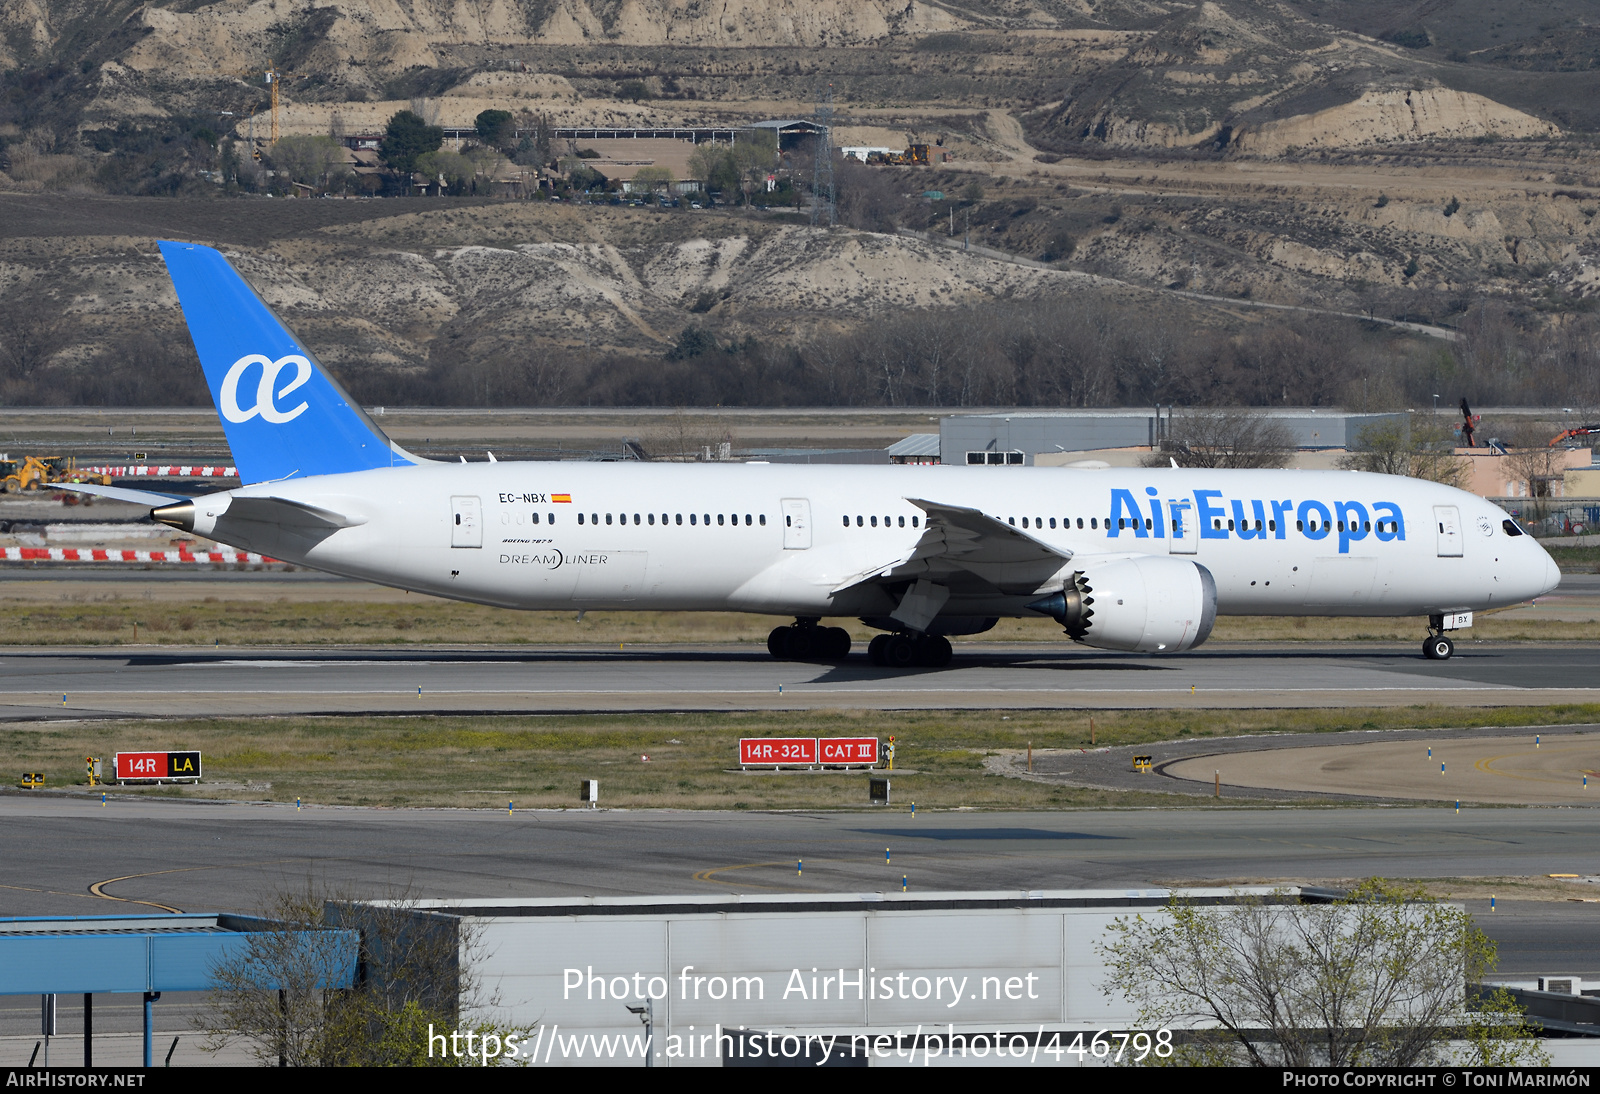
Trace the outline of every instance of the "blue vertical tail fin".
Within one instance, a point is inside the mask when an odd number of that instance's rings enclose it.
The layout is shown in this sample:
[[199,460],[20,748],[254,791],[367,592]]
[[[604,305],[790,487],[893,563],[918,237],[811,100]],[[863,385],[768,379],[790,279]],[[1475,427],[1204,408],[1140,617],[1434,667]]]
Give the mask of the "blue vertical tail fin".
[[201,245],[161,241],[160,246],[243,483],[350,472],[422,462],[392,442],[367,416],[218,251]]

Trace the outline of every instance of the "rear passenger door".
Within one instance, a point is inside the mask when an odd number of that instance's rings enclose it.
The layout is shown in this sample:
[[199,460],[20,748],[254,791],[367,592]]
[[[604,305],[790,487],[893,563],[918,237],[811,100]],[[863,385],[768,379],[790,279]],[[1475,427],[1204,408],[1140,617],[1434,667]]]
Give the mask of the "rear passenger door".
[[452,524],[452,548],[482,548],[482,522],[481,499],[476,496],[456,496],[451,498],[453,519]]

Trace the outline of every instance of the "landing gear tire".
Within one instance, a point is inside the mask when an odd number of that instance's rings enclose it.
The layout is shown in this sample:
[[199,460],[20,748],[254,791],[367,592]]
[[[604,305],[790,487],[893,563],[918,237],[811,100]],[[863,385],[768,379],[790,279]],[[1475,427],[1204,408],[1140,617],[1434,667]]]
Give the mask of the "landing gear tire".
[[1433,660],[1447,660],[1452,656],[1454,648],[1453,643],[1449,638],[1441,635],[1427,637],[1423,645],[1423,651],[1426,658]]
[[824,628],[811,625],[801,626],[779,626],[770,632],[767,642],[769,652],[775,659],[797,661],[827,661],[842,660],[848,657],[852,643],[848,631],[837,627]]
[[891,636],[887,634],[877,634],[870,640],[868,648],[868,659],[874,666],[887,667],[888,663],[884,650]]
[[949,641],[945,637],[937,635],[929,635],[917,642],[917,663],[923,666],[933,668],[943,668],[949,664],[954,653]]
[[814,627],[790,627],[785,646],[787,659],[795,661],[809,661],[819,654],[820,638],[819,629]]
[[883,655],[885,666],[893,668],[908,668],[918,663],[918,641],[911,635],[899,633],[889,635],[883,647]]
[[825,651],[822,656],[827,660],[838,661],[846,660],[850,656],[852,641],[848,631],[843,628],[831,627],[822,631],[825,641]]

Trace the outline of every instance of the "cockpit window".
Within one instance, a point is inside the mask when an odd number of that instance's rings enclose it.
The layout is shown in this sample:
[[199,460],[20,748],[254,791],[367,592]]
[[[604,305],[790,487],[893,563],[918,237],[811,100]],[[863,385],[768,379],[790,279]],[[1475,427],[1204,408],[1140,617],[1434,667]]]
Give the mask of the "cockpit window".
[[1507,535],[1512,537],[1521,536],[1525,534],[1516,523],[1514,520],[1508,518],[1502,521],[1502,528]]

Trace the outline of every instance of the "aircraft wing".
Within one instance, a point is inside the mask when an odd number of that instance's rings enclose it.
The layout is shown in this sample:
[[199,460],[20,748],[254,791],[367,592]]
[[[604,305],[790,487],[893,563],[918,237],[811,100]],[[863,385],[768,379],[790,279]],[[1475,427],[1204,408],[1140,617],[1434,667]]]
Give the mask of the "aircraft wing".
[[958,591],[1032,593],[1070,561],[1073,553],[1047,544],[1014,527],[975,509],[915,498],[907,499],[925,512],[924,532],[909,555],[857,574],[835,588],[835,594],[860,584],[907,581],[925,577]]

